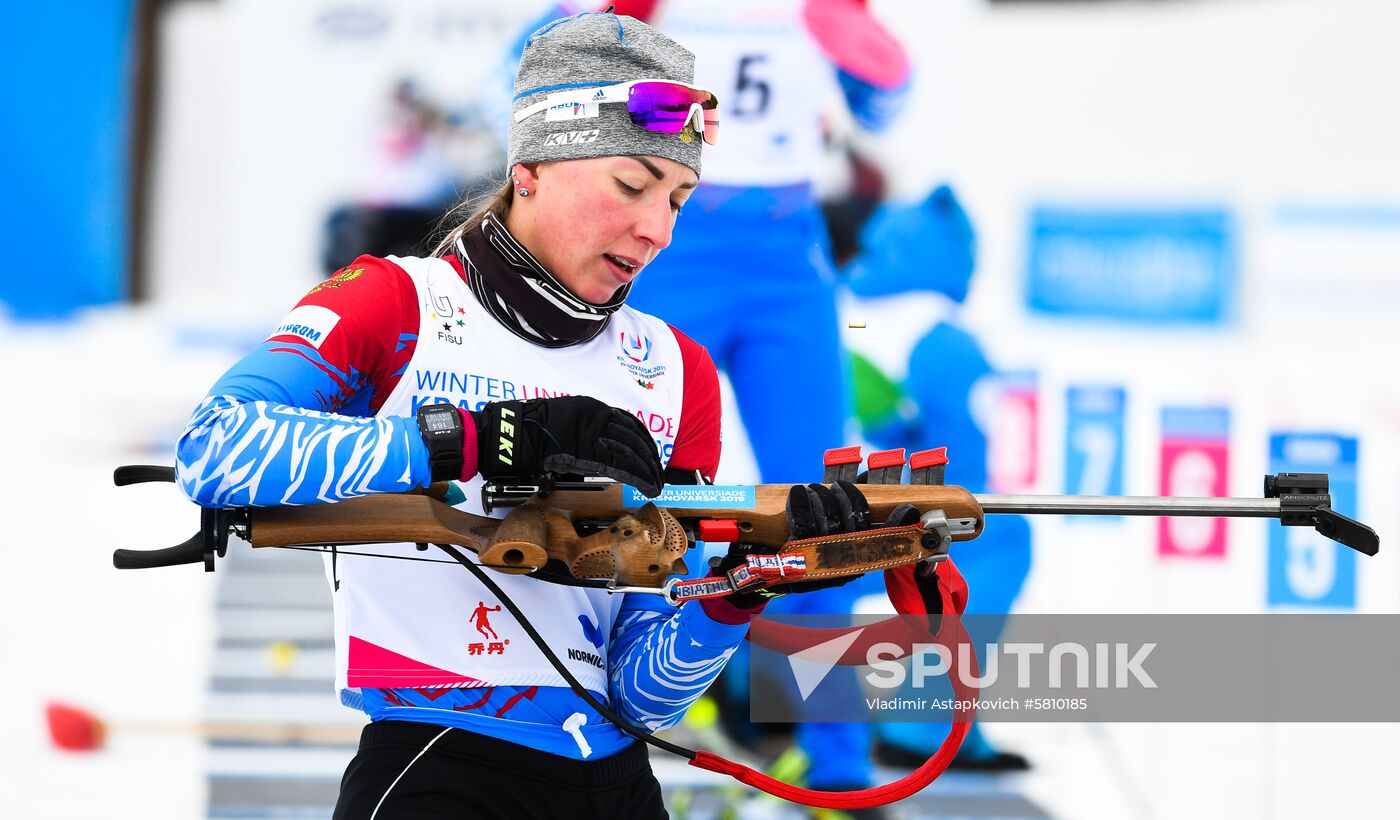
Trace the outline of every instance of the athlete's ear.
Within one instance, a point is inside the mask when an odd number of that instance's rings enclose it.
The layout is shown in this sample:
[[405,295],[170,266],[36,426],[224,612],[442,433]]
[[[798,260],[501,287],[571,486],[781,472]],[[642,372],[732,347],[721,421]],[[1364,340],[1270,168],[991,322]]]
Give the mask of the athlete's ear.
[[513,187],[518,188],[524,187],[533,191],[538,183],[539,177],[539,162],[524,162],[513,165],[511,175]]

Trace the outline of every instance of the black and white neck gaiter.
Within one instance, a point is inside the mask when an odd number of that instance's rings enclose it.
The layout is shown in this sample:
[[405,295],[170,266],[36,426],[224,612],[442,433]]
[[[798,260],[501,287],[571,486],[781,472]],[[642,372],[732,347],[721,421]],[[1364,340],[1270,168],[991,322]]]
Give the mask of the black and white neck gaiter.
[[599,305],[586,302],[573,294],[526,250],[494,215],[487,215],[479,228],[468,232],[455,243],[472,291],[481,304],[504,326],[520,337],[544,347],[559,348],[579,344],[595,337],[606,328],[610,316],[622,306],[631,287],[630,283],[618,289],[608,303]]

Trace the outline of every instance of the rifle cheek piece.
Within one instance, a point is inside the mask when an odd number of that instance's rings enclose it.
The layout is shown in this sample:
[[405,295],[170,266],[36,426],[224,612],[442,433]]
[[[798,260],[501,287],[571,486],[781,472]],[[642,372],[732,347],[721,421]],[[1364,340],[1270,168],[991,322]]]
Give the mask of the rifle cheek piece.
[[575,579],[603,579],[619,583],[661,584],[670,575],[688,573],[684,558],[689,545],[685,532],[670,512],[649,503],[634,512],[618,517],[607,529],[582,537],[566,515],[541,504],[529,504],[515,508],[497,527],[488,546],[479,553],[484,564],[506,573],[524,573],[540,569],[552,560],[565,564]]

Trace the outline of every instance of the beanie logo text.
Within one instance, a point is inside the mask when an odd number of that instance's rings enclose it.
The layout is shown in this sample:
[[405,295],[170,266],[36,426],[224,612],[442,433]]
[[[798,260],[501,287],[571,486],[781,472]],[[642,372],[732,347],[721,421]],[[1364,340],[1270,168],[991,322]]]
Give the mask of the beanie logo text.
[[599,129],[594,129],[560,132],[547,135],[544,141],[544,146],[562,146],[595,142],[599,134]]

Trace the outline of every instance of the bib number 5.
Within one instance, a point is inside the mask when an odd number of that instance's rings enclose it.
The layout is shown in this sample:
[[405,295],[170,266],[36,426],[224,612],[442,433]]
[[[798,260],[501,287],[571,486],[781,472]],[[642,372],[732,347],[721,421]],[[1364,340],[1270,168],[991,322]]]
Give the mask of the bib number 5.
[[771,102],[771,89],[767,80],[762,77],[763,67],[767,60],[767,54],[747,54],[740,57],[738,65],[734,96],[734,103],[730,111],[733,116],[745,119],[762,117]]

